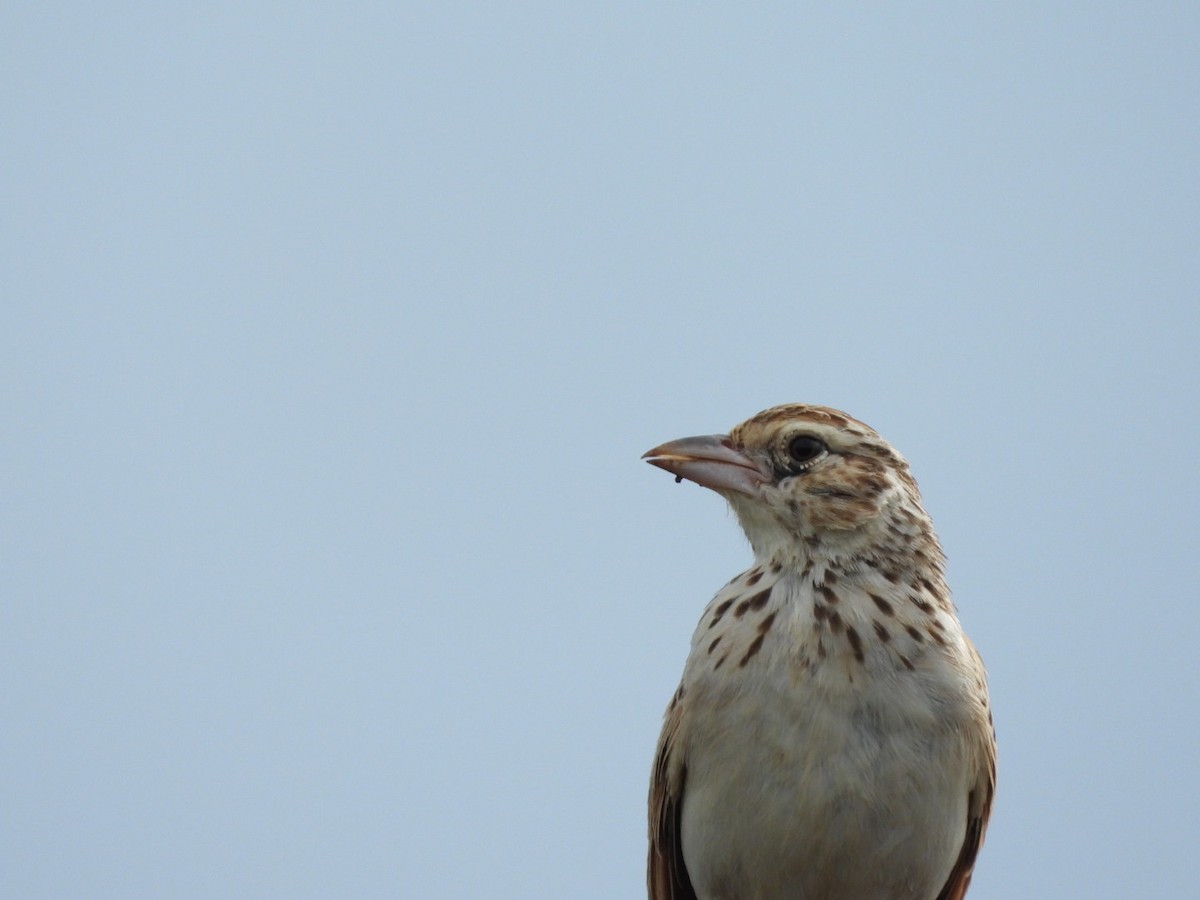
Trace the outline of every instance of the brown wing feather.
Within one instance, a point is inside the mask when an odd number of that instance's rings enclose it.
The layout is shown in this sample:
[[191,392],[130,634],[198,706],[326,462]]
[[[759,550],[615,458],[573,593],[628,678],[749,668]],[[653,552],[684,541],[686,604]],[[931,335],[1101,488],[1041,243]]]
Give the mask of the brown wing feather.
[[946,884],[938,895],[936,900],[963,900],[969,887],[977,854],[983,842],[993,800],[996,776],[996,751],[994,737],[989,724],[987,731],[988,737],[983,748],[979,776],[975,785],[968,795],[968,816],[964,842],[957,860]]
[[678,756],[679,750],[676,744],[681,719],[683,687],[679,688],[668,709],[656,753],[649,793],[649,843],[647,878],[649,900],[698,900],[686,869],[681,847],[680,822],[683,790],[686,772]]

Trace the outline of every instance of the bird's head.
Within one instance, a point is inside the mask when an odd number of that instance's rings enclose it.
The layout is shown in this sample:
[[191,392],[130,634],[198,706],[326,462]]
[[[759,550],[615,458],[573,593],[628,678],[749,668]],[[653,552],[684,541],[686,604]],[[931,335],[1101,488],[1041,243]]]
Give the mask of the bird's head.
[[926,520],[915,484],[904,458],[870,427],[838,410],[815,405],[787,404],[767,409],[734,428],[728,435],[710,435],[670,441],[647,452],[643,458],[670,473],[716,491],[728,500],[758,556],[794,557],[823,544],[832,553],[854,552],[855,545],[876,540],[879,528],[897,527],[896,518]]

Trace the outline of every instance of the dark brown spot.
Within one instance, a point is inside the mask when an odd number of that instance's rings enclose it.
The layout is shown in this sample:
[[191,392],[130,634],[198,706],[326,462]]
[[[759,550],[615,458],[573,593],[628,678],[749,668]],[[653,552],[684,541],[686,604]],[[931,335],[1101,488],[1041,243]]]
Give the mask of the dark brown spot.
[[885,578],[891,583],[896,584],[901,581],[901,576],[899,572],[895,570],[884,570],[882,573]]
[[904,655],[900,655],[899,658],[901,662],[909,671],[913,671],[915,668],[912,662]]
[[931,613],[934,611],[934,607],[928,602],[918,595],[911,595],[909,598],[914,605],[923,612],[927,613]]
[[818,657],[822,659],[826,658],[826,650],[822,640],[818,638],[817,647],[817,651]]
[[773,574],[777,574],[781,572],[783,568],[783,564],[777,561],[771,564],[771,571]]
[[846,625],[846,637],[850,645],[856,660],[860,663],[864,661],[864,655],[862,642],[860,637],[855,628],[850,625]]
[[772,626],[778,612],[770,612],[758,625],[758,630],[760,634],[764,634],[768,632]]
[[917,628],[911,625],[906,625],[905,627],[907,632],[912,639],[918,643],[923,643],[923,636]]
[[726,660],[729,654],[725,654],[720,658],[714,666],[713,672],[721,667]]
[[838,578],[837,573],[831,570],[827,570],[824,575],[824,583],[827,585],[832,585],[838,583]]
[[806,562],[801,572],[801,577],[806,578],[810,574],[812,570],[814,565],[813,561],[810,557]]
[[752,571],[746,582],[747,586],[752,586],[758,583],[758,581],[763,577],[763,572],[757,569]]
[[752,656],[758,653],[762,646],[765,635],[760,633],[752,642],[743,657],[739,663],[739,667],[744,667]]
[[723,636],[718,636],[711,642],[708,648],[707,653],[711,655],[713,651],[721,641]]
[[894,609],[888,601],[882,597],[868,591],[868,595],[882,613],[889,617],[894,616]]
[[772,588],[768,587],[738,604],[734,612],[735,617],[741,618],[748,611],[756,611],[763,608],[769,600]]
[[919,583],[930,595],[935,597],[939,595],[939,591],[929,579],[924,577],[919,579]]
[[832,632],[836,634],[842,630],[843,622],[840,615],[835,611],[830,611],[828,618]]
[[874,621],[873,624],[874,630],[878,638],[885,643],[890,640],[890,634],[884,625],[878,621]]
[[736,598],[732,598],[721,603],[716,609],[713,617],[710,623],[709,628],[715,627],[733,603]]
[[819,622],[825,620],[829,614],[829,608],[818,602],[814,602],[813,614],[815,619]]
[[831,605],[835,605],[839,602],[839,598],[836,592],[830,587],[823,584],[818,587],[818,590],[822,593],[826,600]]
[[928,633],[933,640],[939,645],[944,647],[948,644],[946,640],[940,631],[933,627],[929,627]]

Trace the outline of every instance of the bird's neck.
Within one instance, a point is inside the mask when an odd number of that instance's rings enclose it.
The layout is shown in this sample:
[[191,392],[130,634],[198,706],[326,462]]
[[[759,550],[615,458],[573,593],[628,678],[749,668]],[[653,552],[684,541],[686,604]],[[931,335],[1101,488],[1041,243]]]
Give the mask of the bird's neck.
[[927,515],[917,501],[886,507],[878,517],[860,528],[842,531],[826,530],[797,535],[775,532],[771,539],[752,542],[757,566],[765,570],[788,574],[802,583],[825,584],[830,574],[842,581],[867,587],[911,583],[923,579],[932,583],[931,589],[945,594],[944,555]]
[[790,545],[785,552],[757,558],[755,567],[773,578],[775,601],[788,610],[798,657],[815,671],[876,672],[923,666],[948,647],[959,627],[943,574],[944,556],[927,517],[919,506],[914,509],[899,508],[876,524],[872,534],[837,533],[811,536]]

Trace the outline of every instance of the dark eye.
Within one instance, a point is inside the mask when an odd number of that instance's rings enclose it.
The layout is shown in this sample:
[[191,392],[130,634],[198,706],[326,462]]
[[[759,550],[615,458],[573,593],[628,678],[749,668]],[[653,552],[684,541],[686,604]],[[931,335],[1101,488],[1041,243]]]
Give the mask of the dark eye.
[[813,461],[825,452],[826,448],[822,441],[814,437],[806,435],[801,435],[792,439],[788,445],[788,453],[792,461],[801,465],[805,465]]

